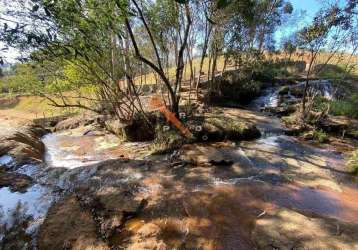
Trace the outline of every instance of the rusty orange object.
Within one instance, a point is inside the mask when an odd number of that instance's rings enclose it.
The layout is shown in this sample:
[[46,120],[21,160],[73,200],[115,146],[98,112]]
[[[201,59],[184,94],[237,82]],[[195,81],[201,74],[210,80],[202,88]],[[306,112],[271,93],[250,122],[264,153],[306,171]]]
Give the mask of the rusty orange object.
[[152,97],[149,104],[152,110],[158,110],[166,117],[167,121],[171,122],[174,126],[180,130],[183,135],[189,138],[192,137],[192,134],[189,129],[184,126],[181,122],[175,115],[174,113],[167,109],[166,105],[163,102],[160,97],[156,96]]

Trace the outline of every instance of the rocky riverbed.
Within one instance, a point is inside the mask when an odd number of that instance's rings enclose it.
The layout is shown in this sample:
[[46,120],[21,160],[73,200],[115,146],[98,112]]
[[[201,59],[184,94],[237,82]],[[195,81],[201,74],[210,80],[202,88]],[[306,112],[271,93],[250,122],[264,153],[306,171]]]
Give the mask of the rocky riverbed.
[[115,136],[84,126],[46,134],[36,126],[17,129],[1,141],[3,151],[0,161],[0,201],[1,211],[0,246],[5,249],[237,249],[358,249],[358,184],[346,168],[343,152],[333,146],[320,147],[287,135],[287,131],[278,119],[250,110],[222,108],[210,110],[211,114],[220,113],[225,117],[255,124],[261,133],[261,138],[247,141],[198,142],[185,145],[170,154],[162,155],[152,155],[151,143],[124,143]]

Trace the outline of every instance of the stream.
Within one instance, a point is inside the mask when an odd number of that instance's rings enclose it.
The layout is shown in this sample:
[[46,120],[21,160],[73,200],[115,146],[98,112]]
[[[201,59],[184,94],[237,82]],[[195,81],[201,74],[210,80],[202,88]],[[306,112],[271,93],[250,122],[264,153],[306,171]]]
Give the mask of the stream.
[[[211,145],[201,151],[194,147],[188,146],[190,150],[194,150],[196,157],[222,157],[232,159],[234,173],[211,174],[207,175],[208,183],[194,182],[195,190],[204,191],[211,187],[224,189],[230,187],[244,190],[249,189],[251,193],[265,193],[264,201],[271,207],[282,207],[326,217],[337,219],[344,222],[355,223],[358,216],[358,192],[357,185],[350,181],[345,169],[345,161],[343,156],[332,148],[318,148],[288,136],[284,135],[284,129],[277,118],[273,117],[268,118],[255,111],[247,111],[259,121],[257,125],[263,135],[259,140],[238,142],[226,149],[221,146]],[[6,239],[6,234],[16,229],[16,223],[23,225],[23,232],[35,239],[39,228],[52,204],[63,196],[65,190],[71,189],[72,176],[76,175],[77,180],[85,181],[96,174],[97,169],[90,167],[94,164],[113,159],[121,159],[125,158],[143,160],[149,157],[149,143],[123,143],[117,138],[108,134],[94,135],[88,134],[84,135],[86,128],[80,128],[72,130],[48,134],[41,139],[46,147],[45,162],[44,166],[32,165],[25,165],[15,171],[34,178],[35,183],[24,191],[13,192],[8,187],[0,188],[0,221],[3,226],[0,229],[0,241]],[[263,95],[254,100],[249,107],[254,110],[259,110],[263,107],[275,107],[279,106],[278,88],[272,87],[264,90]],[[323,84],[317,83],[322,94],[328,98],[332,98],[332,87],[325,81]],[[0,166],[9,167],[12,163],[11,157],[3,155],[0,159]],[[138,169],[122,174],[134,176],[138,180],[143,179],[143,175]],[[147,187],[147,195],[158,188],[158,183]],[[248,174],[242,174],[241,165],[248,169]],[[31,242],[32,246],[36,249],[36,242]],[[226,207],[231,204],[221,204]],[[294,98],[288,93],[289,98]]]

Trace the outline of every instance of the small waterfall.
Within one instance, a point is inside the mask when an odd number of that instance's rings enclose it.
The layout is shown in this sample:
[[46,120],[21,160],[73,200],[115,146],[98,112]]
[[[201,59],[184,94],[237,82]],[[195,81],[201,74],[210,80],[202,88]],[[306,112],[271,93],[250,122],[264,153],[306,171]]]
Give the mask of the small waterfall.
[[262,108],[269,107],[277,107],[279,104],[279,99],[278,88],[276,87],[270,87],[263,90],[261,95],[252,101],[250,105],[249,106],[254,109],[257,110],[261,110]]
[[[318,94],[324,97],[329,100],[331,100],[334,98],[334,94],[335,90],[330,80],[312,80],[314,81],[309,81],[310,90],[311,89],[315,91],[318,91]],[[302,82],[296,85],[296,86],[300,88],[304,88],[305,84],[305,82]]]
[[[261,95],[252,101],[249,107],[255,110],[262,110],[266,108],[276,108],[288,104],[294,104],[300,101],[301,97],[300,95],[294,93],[302,93],[305,86],[305,82],[301,82],[295,85],[285,86],[270,87],[263,90]],[[317,91],[318,94],[331,101],[334,98],[335,90],[330,80],[315,80],[309,82],[310,88],[312,90]],[[288,89],[285,94],[280,93],[280,88],[287,87]]]

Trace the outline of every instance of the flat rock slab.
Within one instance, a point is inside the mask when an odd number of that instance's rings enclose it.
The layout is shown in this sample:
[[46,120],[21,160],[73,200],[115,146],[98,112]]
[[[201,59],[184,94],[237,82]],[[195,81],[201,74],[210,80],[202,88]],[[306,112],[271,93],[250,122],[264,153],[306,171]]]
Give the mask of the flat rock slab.
[[317,249],[335,249],[339,250],[346,249],[358,249],[358,224],[346,224],[332,219],[312,218],[288,209],[280,208],[270,212],[261,218],[257,220],[255,229],[252,234],[254,242],[256,243],[259,249],[308,249],[312,250]]
[[85,249],[102,250],[109,250],[107,244],[97,237],[96,230],[96,225],[90,212],[80,207],[80,206],[75,196],[69,196],[52,207],[49,211],[48,215],[40,229],[38,240],[39,250],[45,250],[50,249],[54,250],[71,249],[81,250]]

